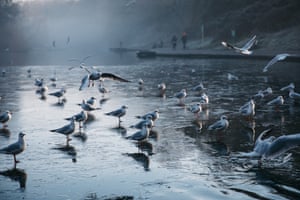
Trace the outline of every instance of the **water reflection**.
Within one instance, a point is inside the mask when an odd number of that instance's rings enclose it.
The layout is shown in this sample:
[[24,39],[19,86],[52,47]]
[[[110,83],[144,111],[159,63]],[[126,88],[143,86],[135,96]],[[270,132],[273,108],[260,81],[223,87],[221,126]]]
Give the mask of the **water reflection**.
[[149,156],[145,155],[147,154],[142,153],[138,152],[140,153],[128,153],[124,154],[132,158],[136,161],[143,166],[145,171],[150,171],[150,161]]
[[11,131],[7,128],[1,128],[0,131],[0,136],[7,137],[7,138],[10,137],[11,133]]
[[20,187],[21,189],[25,189],[26,185],[27,175],[25,171],[26,170],[15,168],[10,169],[5,171],[0,171],[0,175],[10,178],[11,180],[19,182]]
[[54,147],[51,149],[58,150],[71,157],[72,161],[73,162],[77,162],[77,157],[76,159],[77,153],[77,152],[74,146],[70,145],[57,145],[57,147]]
[[73,134],[73,138],[74,137],[78,139],[83,142],[86,142],[88,138],[88,135],[84,132],[81,131],[81,128],[80,131]]

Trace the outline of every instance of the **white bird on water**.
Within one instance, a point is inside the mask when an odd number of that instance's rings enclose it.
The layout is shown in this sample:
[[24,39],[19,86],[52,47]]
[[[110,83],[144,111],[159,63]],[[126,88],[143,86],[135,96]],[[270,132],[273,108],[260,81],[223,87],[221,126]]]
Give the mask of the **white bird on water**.
[[253,99],[252,99],[246,103],[242,106],[240,107],[239,111],[243,117],[244,116],[250,118],[254,117],[255,113],[255,104]]
[[3,127],[6,127],[6,123],[12,118],[12,113],[11,112],[7,110],[8,111],[3,112],[0,116],[0,123],[2,123]]
[[300,100],[300,93],[295,92],[294,89],[290,89],[289,93],[289,97],[292,99],[296,100]]
[[283,54],[279,54],[272,58],[263,69],[263,72],[267,72],[269,67],[277,62],[285,59],[292,54],[284,53]]
[[187,95],[186,89],[183,89],[179,92],[175,93],[174,97],[175,96],[179,101],[179,104],[182,105],[184,105],[184,100]]
[[279,96],[274,99],[268,102],[267,105],[273,106],[277,106],[282,105],[284,104],[284,100],[283,96]]
[[129,108],[125,105],[122,106],[122,107],[116,110],[106,113],[104,114],[110,116],[118,117],[119,121],[119,127],[121,122],[121,117],[122,117],[126,114],[126,110]]
[[295,148],[300,146],[300,133],[293,134],[287,135],[283,135],[276,138],[275,136],[271,136],[265,139],[262,139],[265,134],[271,132],[271,128],[262,132],[257,139],[255,143],[254,149],[252,152],[246,153],[242,153],[242,156],[249,157],[257,157],[261,159],[270,159],[278,157],[291,149]]
[[25,134],[21,132],[20,132],[18,137],[18,141],[12,144],[11,144],[8,146],[1,149],[0,148],[0,153],[5,154],[9,154],[13,155],[14,159],[14,164],[16,167],[16,163],[20,162],[16,160],[16,155],[22,153],[25,149],[25,142],[24,138]]
[[227,42],[222,41],[221,44],[226,47],[230,49],[234,49],[235,51],[240,53],[243,54],[248,55],[252,54],[252,50],[251,52],[250,50],[256,42],[256,35],[252,37],[244,46],[240,48],[233,45]]
[[208,130],[215,130],[219,131],[227,129],[229,125],[229,123],[226,116],[224,115],[223,115],[219,118],[221,119],[217,121],[208,127]]
[[295,89],[295,87],[294,83],[290,83],[290,84],[286,86],[281,88],[280,91],[284,91],[288,90],[289,91],[291,89]]

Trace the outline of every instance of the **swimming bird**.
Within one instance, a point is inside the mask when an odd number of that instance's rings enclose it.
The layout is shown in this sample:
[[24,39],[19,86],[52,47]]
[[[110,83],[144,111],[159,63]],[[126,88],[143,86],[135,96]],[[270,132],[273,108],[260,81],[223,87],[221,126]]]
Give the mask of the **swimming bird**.
[[72,120],[74,118],[75,121],[79,123],[79,129],[83,128],[82,127],[82,125],[88,118],[88,116],[86,111],[82,110],[80,113],[76,114],[71,117],[67,118],[64,119],[68,120]]
[[66,92],[67,91],[63,88],[58,91],[51,93],[48,94],[48,95],[57,97],[58,99],[58,103],[61,103],[61,99],[64,95]]
[[2,113],[1,112],[0,119],[0,123],[2,123],[3,127],[6,127],[6,122],[8,122],[12,117],[12,113],[11,112],[7,110],[8,111],[6,111]]
[[234,49],[237,52],[243,54],[248,55],[252,54],[252,50],[251,52],[250,50],[256,42],[257,41],[256,39],[256,35],[252,37],[244,46],[240,48],[233,45],[227,42],[223,41],[220,43],[224,46],[230,49]]
[[18,136],[18,141],[12,144],[11,144],[8,146],[1,149],[0,148],[0,153],[5,154],[9,154],[13,155],[14,159],[14,164],[16,168],[16,163],[20,162],[16,160],[16,155],[22,153],[25,149],[25,142],[24,138],[25,134],[21,132],[20,132]]
[[219,118],[221,119],[217,121],[208,127],[208,130],[212,131],[215,130],[219,131],[227,129],[229,125],[229,123],[226,116],[224,115],[223,115]]
[[175,95],[174,95],[179,101],[179,105],[184,105],[184,100],[187,95],[186,89],[183,89],[179,92],[175,93]]
[[75,117],[72,117],[71,122],[68,124],[60,128],[54,129],[49,131],[59,133],[65,135],[66,135],[66,145],[69,146],[69,142],[71,139],[70,140],[69,135],[73,133],[75,130]]
[[265,139],[262,139],[265,134],[269,133],[273,130],[272,129],[268,129],[264,131],[263,131],[258,137],[255,143],[254,149],[252,152],[246,153],[242,153],[242,156],[251,157],[257,157],[261,159],[270,159],[278,157],[288,151],[292,149],[300,146],[300,133],[293,134],[287,135],[283,135],[276,138],[275,136],[271,136]]
[[262,100],[264,97],[264,92],[261,90],[259,90],[257,94],[253,95],[251,98],[256,102]]
[[118,117],[119,121],[119,127],[121,122],[121,117],[122,117],[126,114],[126,110],[129,108],[125,105],[122,106],[122,107],[116,110],[106,113],[104,114],[110,116]]
[[246,117],[250,118],[254,117],[255,113],[255,104],[253,99],[252,99],[246,103],[242,106],[240,107],[239,111],[241,115]]
[[209,98],[205,93],[201,93],[203,94],[201,95],[199,101],[201,104],[202,108],[204,108],[204,109],[208,107],[209,102]]
[[284,98],[282,96],[278,96],[278,97],[268,102],[267,105],[271,105],[276,106],[283,105],[284,103]]
[[268,89],[262,90],[262,95],[263,93],[264,97],[268,96],[273,93],[273,91],[271,87],[266,88]]
[[148,136],[149,136],[149,132],[150,132],[149,128],[147,124],[144,124],[142,130],[138,131],[130,136],[127,136],[126,139],[134,140],[140,142],[146,140],[147,140]]
[[284,54],[279,54],[272,58],[263,69],[263,72],[267,72],[269,67],[279,61],[286,59],[286,57],[290,56],[290,54],[286,53],[282,53]]

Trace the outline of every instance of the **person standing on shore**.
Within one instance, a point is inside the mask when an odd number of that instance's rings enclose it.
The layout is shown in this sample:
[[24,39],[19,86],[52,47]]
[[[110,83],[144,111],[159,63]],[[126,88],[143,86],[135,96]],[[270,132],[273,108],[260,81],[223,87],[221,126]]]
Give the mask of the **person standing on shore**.
[[184,31],[182,34],[181,41],[182,39],[183,49],[186,49],[187,35],[186,31],[185,33]]

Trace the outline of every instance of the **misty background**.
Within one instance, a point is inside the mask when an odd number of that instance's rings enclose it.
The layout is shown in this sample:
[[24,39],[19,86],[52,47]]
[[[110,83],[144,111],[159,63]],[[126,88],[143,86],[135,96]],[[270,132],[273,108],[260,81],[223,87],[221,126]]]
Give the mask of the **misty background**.
[[29,1],[13,0],[0,0],[0,65],[9,65],[52,64],[65,64],[71,58],[80,58],[90,55],[100,55],[112,47],[119,47],[121,41],[123,47],[134,48],[151,48],[153,44],[163,41],[165,47],[169,47],[171,38],[175,34],[179,37],[184,30],[188,35],[188,48],[222,48],[219,41],[226,40],[241,45],[251,37],[257,35],[259,42],[258,47],[267,50],[296,51],[300,49],[300,41],[299,37],[300,29],[300,0],[269,0],[265,1],[253,0],[209,0],[92,0],[33,0]]

